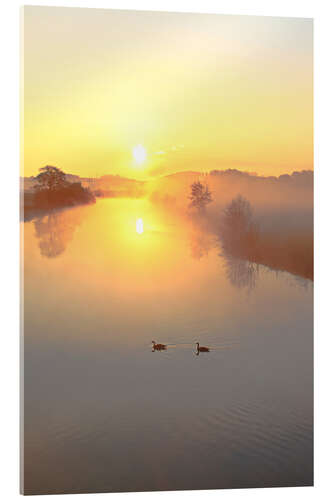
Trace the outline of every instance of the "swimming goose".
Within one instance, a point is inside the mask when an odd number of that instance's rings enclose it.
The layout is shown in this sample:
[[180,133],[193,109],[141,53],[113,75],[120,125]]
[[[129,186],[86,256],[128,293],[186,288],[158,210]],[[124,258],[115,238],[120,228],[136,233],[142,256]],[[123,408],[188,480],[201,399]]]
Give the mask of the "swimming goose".
[[197,352],[208,352],[211,350],[208,347],[200,346],[198,341],[197,343],[196,341],[197,348]]
[[163,350],[167,349],[167,345],[159,343],[156,343],[156,342],[152,340],[152,344],[153,350]]

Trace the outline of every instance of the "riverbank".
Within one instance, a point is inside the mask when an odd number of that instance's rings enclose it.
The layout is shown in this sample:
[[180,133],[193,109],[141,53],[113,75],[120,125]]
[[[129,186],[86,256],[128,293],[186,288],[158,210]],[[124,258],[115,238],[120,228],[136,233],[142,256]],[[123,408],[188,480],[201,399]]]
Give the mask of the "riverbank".
[[39,190],[35,192],[27,191],[23,192],[21,199],[21,217],[25,222],[31,220],[36,217],[49,213],[51,211],[75,206],[96,203],[96,196],[87,188],[82,187],[81,183],[73,183],[58,190]]

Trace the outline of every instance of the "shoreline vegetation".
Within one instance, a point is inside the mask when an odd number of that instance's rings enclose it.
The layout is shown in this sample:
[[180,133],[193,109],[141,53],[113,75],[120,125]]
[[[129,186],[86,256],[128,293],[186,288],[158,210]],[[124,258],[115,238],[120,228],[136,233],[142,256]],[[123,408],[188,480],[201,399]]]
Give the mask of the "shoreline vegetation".
[[309,231],[281,231],[276,232],[271,228],[264,231],[254,217],[251,205],[244,197],[238,195],[225,208],[222,216],[220,238],[225,254],[239,259],[246,260],[251,263],[264,265],[274,270],[287,271],[307,279],[313,280],[313,233]]
[[49,213],[50,211],[74,206],[78,205],[91,204],[96,202],[96,197],[90,189],[82,186],[81,182],[71,182],[66,179],[66,174],[56,167],[50,166],[45,166],[40,169],[40,173],[36,176],[32,191],[23,191],[23,207],[24,221],[28,221],[38,216]]
[[232,258],[241,261],[246,261],[250,264],[263,265],[277,271],[284,271],[313,281],[313,230],[312,226],[296,228],[294,223],[290,228],[286,225],[278,227],[272,224],[267,227],[263,227],[255,216],[250,202],[243,195],[238,195],[229,202],[218,216],[207,210],[207,205],[213,202],[212,195],[207,185],[203,186],[199,181],[191,185],[191,192],[189,208],[195,207],[194,222],[203,233],[210,232],[215,238],[221,254],[228,259]]
[[125,178],[115,175],[106,175],[99,178],[85,178],[65,173],[55,166],[42,167],[37,177],[23,178],[22,209],[24,221],[29,221],[69,207],[92,204],[99,198],[129,198],[133,199],[146,198],[152,203],[169,212],[186,217],[197,234],[195,251],[198,259],[209,252],[205,243],[212,238],[223,256],[254,264],[260,264],[277,271],[286,271],[306,279],[313,280],[313,172],[307,170],[277,177],[263,177],[236,170],[215,170],[206,175],[195,172],[181,172],[144,181]]

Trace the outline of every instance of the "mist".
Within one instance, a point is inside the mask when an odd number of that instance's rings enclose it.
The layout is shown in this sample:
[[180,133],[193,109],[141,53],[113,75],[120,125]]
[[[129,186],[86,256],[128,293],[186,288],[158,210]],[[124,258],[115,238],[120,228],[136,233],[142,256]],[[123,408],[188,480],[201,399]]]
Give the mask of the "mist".
[[[198,234],[193,238],[193,254],[201,257],[207,253],[207,241],[214,241],[224,256],[228,258],[232,257],[253,263],[261,264],[276,270],[286,271],[304,278],[313,279],[313,171],[306,170],[276,177],[264,177],[251,173],[228,169],[230,170],[214,170],[207,174],[201,174],[197,172],[183,172],[159,178],[148,183],[148,196],[152,202],[163,206],[168,210],[182,214],[186,213]],[[245,231],[234,242],[236,220],[231,221],[229,235],[223,227],[226,209],[236,200],[241,198],[248,204],[250,213],[246,216],[251,227],[250,235]],[[189,209],[189,197],[191,185],[199,181],[210,189],[212,200],[202,214]]]

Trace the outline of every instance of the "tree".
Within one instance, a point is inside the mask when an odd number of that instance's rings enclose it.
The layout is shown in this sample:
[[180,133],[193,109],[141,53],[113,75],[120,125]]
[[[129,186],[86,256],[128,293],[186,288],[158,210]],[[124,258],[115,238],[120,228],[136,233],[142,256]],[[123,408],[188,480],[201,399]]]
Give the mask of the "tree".
[[66,176],[64,172],[58,168],[53,166],[46,166],[39,169],[40,173],[37,175],[36,179],[38,183],[35,187],[37,190],[41,190],[45,189],[51,191],[55,191],[63,188],[67,186],[68,184],[66,180]]
[[202,213],[205,211],[207,205],[212,202],[212,195],[207,185],[204,186],[199,180],[191,185],[191,193],[189,199],[191,200],[189,206],[195,208]]
[[80,182],[71,182],[66,180],[66,175],[63,171],[56,167],[50,166],[46,166],[40,169],[40,172],[36,178],[38,184],[35,185],[34,202],[34,207],[42,210],[68,206],[73,206],[78,204],[95,203],[95,197],[88,188],[84,188]]

